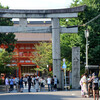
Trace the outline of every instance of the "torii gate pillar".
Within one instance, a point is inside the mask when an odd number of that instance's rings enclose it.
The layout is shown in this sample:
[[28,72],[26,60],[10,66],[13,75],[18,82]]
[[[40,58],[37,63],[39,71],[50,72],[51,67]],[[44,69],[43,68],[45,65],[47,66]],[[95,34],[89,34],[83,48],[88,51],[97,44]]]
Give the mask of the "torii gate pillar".
[[52,53],[53,61],[53,75],[56,75],[58,80],[59,80],[58,89],[59,89],[63,88],[61,86],[61,61],[60,48],[60,31],[59,18],[52,18],[52,51],[53,55]]

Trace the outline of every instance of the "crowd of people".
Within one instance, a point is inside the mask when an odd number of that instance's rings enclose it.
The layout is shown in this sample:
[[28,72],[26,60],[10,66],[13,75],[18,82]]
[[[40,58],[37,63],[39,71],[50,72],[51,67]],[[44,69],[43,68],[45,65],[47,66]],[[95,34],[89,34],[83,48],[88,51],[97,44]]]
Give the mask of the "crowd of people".
[[36,92],[41,91],[45,91],[45,87],[46,83],[48,86],[48,91],[57,91],[57,88],[58,80],[56,76],[56,75],[53,77],[48,76],[48,78],[41,77],[37,76],[27,76],[19,78],[20,77],[14,77],[16,78],[10,77],[11,78],[7,77],[5,78],[6,92],[9,92],[15,89],[16,89],[17,92],[23,92],[23,90],[26,86],[28,88],[28,92],[31,92],[31,87],[33,87],[34,88]]
[[94,100],[96,100],[97,97],[97,100],[99,100],[99,84],[100,86],[98,75],[97,75],[94,73],[89,75],[89,77],[86,73],[82,75],[81,78],[80,82],[81,88],[81,93],[82,97],[94,97]]

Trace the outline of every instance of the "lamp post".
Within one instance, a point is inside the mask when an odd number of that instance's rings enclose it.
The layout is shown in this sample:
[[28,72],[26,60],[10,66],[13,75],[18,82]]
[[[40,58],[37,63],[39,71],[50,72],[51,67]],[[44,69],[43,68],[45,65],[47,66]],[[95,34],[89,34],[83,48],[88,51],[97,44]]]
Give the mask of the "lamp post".
[[89,46],[88,42],[89,32],[88,30],[85,30],[85,34],[86,42],[86,64],[85,69],[88,68],[88,44]]

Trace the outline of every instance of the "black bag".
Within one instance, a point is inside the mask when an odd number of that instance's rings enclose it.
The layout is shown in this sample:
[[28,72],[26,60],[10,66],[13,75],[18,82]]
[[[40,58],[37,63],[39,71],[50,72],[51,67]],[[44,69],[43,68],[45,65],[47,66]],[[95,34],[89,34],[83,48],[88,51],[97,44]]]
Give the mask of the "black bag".
[[57,78],[57,84],[59,84],[59,80]]
[[42,88],[44,86],[42,82],[41,85]]

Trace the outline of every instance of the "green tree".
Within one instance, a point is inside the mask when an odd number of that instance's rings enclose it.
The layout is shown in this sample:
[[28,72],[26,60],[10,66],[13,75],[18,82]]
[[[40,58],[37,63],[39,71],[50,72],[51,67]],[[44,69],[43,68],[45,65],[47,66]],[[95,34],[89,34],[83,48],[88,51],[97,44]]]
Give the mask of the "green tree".
[[36,49],[35,53],[34,53],[32,58],[31,59],[35,64],[39,66],[40,67],[35,69],[35,70],[42,71],[42,73],[47,72],[48,68],[47,70],[47,65],[52,66],[52,47],[51,43],[41,42],[40,43],[35,45],[35,49]]
[[[0,73],[7,73],[5,74],[11,73],[17,68],[13,67],[9,67],[6,65],[11,63],[12,56],[14,54],[12,53],[14,49],[14,45],[16,41],[15,39],[15,35],[12,33],[0,33],[0,46],[3,45],[4,47],[2,50],[0,47]],[[0,26],[12,26],[13,24],[12,20],[10,19],[12,18],[0,18]],[[1,5],[1,2],[0,5],[0,9],[9,9],[9,7],[5,7]]]
[[7,67],[8,66],[6,65],[11,63],[12,55],[14,54],[10,53],[9,53],[3,49],[0,49],[0,73],[6,73],[6,74],[13,71],[11,70],[15,68]]
[[[90,40],[89,45],[89,64],[92,65],[92,64],[95,65],[100,65],[100,57],[99,59],[100,55],[100,23],[99,25],[100,21],[100,18],[99,18],[94,21],[90,23],[86,26],[83,25],[93,18],[100,14],[100,0],[73,0],[73,4],[72,2],[71,7],[73,7],[80,6],[85,4],[86,6],[86,8],[84,12],[80,12],[78,15],[78,18],[64,19],[60,19],[61,26],[62,25],[63,25],[67,27],[68,26],[76,25],[80,26],[78,31],[78,35],[75,37],[78,38],[79,41],[77,41],[78,44],[76,45],[76,40],[78,39],[75,39],[74,43],[73,41],[73,46],[79,46],[80,46],[81,50],[81,64],[83,67],[81,67],[81,71],[82,71],[84,67],[85,65],[83,66],[83,65],[85,61],[85,43],[86,39],[85,41],[84,29],[85,31],[88,27],[89,33],[90,31],[89,42]],[[70,58],[70,54],[68,52],[72,52],[69,50],[71,50],[68,46],[68,45],[71,45],[71,41],[74,39],[67,38],[69,39],[68,40],[66,39],[64,40],[63,41],[65,41],[65,45],[66,43],[67,47],[65,51],[62,52],[62,55],[66,53],[64,52],[67,52],[66,54],[69,54],[65,56],[67,60],[69,56]],[[61,37],[66,37],[66,36],[68,37],[68,34],[64,34],[60,37],[63,38]],[[68,44],[68,42],[67,41],[69,40],[70,42],[70,44]],[[61,48],[62,46],[63,45],[61,44]],[[62,40],[61,41],[61,43],[62,43]]]
[[[79,34],[81,38],[81,44],[82,42],[83,46],[81,46],[81,51],[82,55],[81,57],[83,62],[85,62],[85,41],[84,30],[89,29],[90,34],[89,39],[90,43],[89,41],[89,64],[94,65],[100,65],[100,58],[99,60],[100,52],[100,23],[99,25],[100,21],[100,16],[99,18],[93,21],[86,26],[83,26],[79,27]],[[74,3],[73,2],[72,6],[78,6],[85,4],[87,5],[87,6],[84,12],[80,13],[79,12],[79,16],[77,20],[78,21],[78,25],[81,25],[87,23],[87,22],[95,17],[100,14],[100,2],[99,0],[75,0],[75,2],[77,1],[76,5],[74,5]]]
[[[6,51],[11,52],[13,52],[14,48],[14,44],[16,43],[15,35],[12,33],[7,33],[9,34],[5,33],[0,33],[0,46],[2,44],[7,46]],[[13,21],[12,23],[11,18],[0,18],[0,26],[12,26],[13,25]],[[10,9],[7,7],[5,7],[0,4],[0,9]]]
[[72,62],[71,63],[72,55],[72,47],[79,46],[80,44],[80,36],[79,38],[78,34],[74,34],[64,33],[66,34],[61,34],[60,38],[61,44],[60,42],[61,48],[61,56],[62,60],[64,57],[66,60],[67,70],[71,70]]

